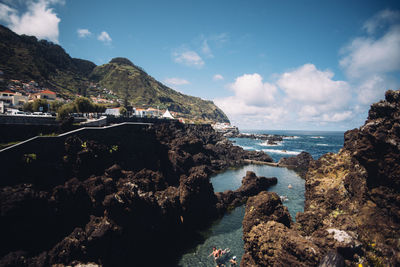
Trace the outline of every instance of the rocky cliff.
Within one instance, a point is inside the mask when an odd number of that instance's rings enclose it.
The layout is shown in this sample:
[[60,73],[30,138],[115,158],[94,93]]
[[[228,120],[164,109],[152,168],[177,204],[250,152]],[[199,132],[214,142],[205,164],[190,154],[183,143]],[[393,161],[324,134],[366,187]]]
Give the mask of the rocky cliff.
[[359,264],[363,266],[400,266],[400,96],[400,91],[387,91],[384,100],[372,105],[365,126],[346,132],[344,146],[338,154],[326,154],[316,161],[311,163],[306,178],[306,198],[304,212],[297,214],[295,223],[287,221],[288,214],[274,193],[263,193],[249,200],[246,207],[246,214],[243,222],[246,253],[240,266],[353,266]]
[[247,158],[272,161],[266,154],[246,151],[233,145],[207,125],[186,125],[172,122],[140,127],[121,128],[118,134],[96,134],[86,139],[77,135],[70,136],[60,142],[61,148],[49,155],[48,149],[36,147],[36,153],[17,155],[15,168],[10,167],[11,161],[1,155],[0,166],[3,172],[0,181],[0,266],[25,266],[74,265],[80,263],[92,263],[105,266],[163,266],[174,265],[176,256],[198,238],[196,231],[208,225],[231,205],[259,192],[261,184],[265,188],[275,181],[249,174],[236,195],[215,194],[209,179],[210,174],[241,163]]

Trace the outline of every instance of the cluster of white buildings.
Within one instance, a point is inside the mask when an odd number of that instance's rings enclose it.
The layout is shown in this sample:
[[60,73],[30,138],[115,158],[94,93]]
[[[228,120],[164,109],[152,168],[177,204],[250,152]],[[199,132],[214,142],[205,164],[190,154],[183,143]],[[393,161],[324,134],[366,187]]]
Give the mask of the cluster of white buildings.
[[55,92],[48,90],[42,90],[38,92],[27,95],[20,92],[13,92],[10,90],[0,91],[0,113],[4,113],[6,108],[20,108],[26,103],[30,101],[33,101],[37,99],[44,99],[48,101],[53,101],[57,100],[63,102],[65,102],[65,100],[57,97]]
[[[150,108],[146,109],[140,108],[133,108],[132,111],[128,111],[128,116],[145,117],[161,118],[174,119],[174,117],[168,109],[164,111],[158,109]],[[105,112],[106,115],[120,116],[120,108],[107,108]]]
[[[9,80],[6,90],[0,92],[0,113],[4,113],[6,108],[13,109],[11,108],[17,109],[22,107],[26,103],[30,101],[34,101],[36,99],[45,99],[48,101],[54,101],[67,102],[69,101],[62,98],[58,98],[55,92],[52,91],[45,88],[41,88],[37,82],[33,81],[25,82],[18,80]],[[106,88],[101,89],[101,93],[96,96],[90,96],[91,101],[97,104],[113,104],[116,102],[120,103],[123,101],[116,98],[116,94],[111,90],[109,90]],[[92,88],[98,88],[98,84],[91,83],[89,87]],[[114,100],[109,99],[103,96],[104,95],[111,95]],[[2,75],[4,74],[0,69],[0,80],[4,80]]]
[[[57,97],[57,94],[51,90],[39,88],[38,84],[34,81],[27,82],[23,82],[19,80],[10,80],[6,90],[0,91],[0,114],[6,113],[6,110],[16,112],[23,107],[27,103],[39,99],[44,99],[49,102],[53,101],[68,102],[67,100]],[[128,111],[128,116],[162,118],[174,119],[177,115],[176,113],[172,113],[167,110],[161,110],[153,108],[133,108]],[[114,92],[103,87],[100,94],[96,96],[90,96],[91,101],[97,104],[112,104],[116,101],[105,98],[100,95],[105,94],[116,96]],[[120,108],[107,108],[105,112],[106,115],[120,116]],[[98,88],[98,84],[91,83],[88,87],[94,88]],[[184,118],[179,118],[180,122],[184,122]],[[120,103],[120,105],[122,100],[118,99],[115,100]],[[0,78],[2,78],[2,72],[0,69]]]
[[224,133],[229,133],[227,132],[234,133],[239,133],[238,127],[230,125],[229,123],[220,123],[218,122],[212,125],[213,129],[217,132]]

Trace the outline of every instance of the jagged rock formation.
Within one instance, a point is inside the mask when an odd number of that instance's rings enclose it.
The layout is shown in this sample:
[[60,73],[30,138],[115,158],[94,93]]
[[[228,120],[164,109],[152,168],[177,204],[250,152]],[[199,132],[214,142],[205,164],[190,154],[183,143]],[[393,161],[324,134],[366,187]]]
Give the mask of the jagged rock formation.
[[[296,215],[297,222],[290,225],[282,223],[279,216],[269,216],[280,207],[280,199],[277,204],[270,200],[263,200],[263,194],[258,195],[255,199],[270,207],[257,216],[259,224],[245,229],[244,235],[246,254],[240,266],[318,266],[326,266],[331,262],[343,267],[343,260],[347,266],[361,264],[365,266],[400,266],[400,249],[399,245],[400,231],[400,91],[387,91],[384,100],[372,105],[365,126],[346,132],[344,146],[338,154],[329,153],[312,163],[306,177],[306,192],[305,211]],[[251,215],[251,200],[247,204],[244,226]]]
[[280,159],[278,163],[278,167],[279,166],[290,168],[295,170],[300,176],[304,178],[307,172],[310,165],[314,160],[310,153],[303,151],[301,153],[295,156],[286,158],[286,157]]
[[[47,266],[55,264],[70,265],[91,263],[106,266],[134,266],[174,265],[175,257],[196,238],[196,231],[210,224],[226,208],[215,193],[209,179],[210,174],[228,166],[239,164],[253,155],[261,158],[261,154],[248,153],[240,148],[234,147],[208,125],[188,125],[172,122],[140,127],[123,128],[116,134],[104,136],[100,133],[87,139],[73,135],[58,143],[62,147],[49,155],[49,149],[35,147],[36,154],[23,154],[13,169],[9,160],[0,154],[0,166],[3,172],[0,182],[0,266]],[[250,174],[237,197],[247,197],[258,192],[254,187],[267,183],[266,178],[260,178]]]
[[280,135],[266,134],[259,134],[243,133],[235,132],[227,137],[232,138],[246,138],[258,140],[263,140],[267,142],[267,144],[272,145],[276,145],[278,141],[279,142],[282,142],[284,136]]
[[255,173],[251,171],[247,171],[245,177],[243,177],[241,187],[234,191],[230,190],[226,190],[225,192],[217,192],[216,194],[218,201],[217,207],[222,215],[227,209],[231,209],[240,205],[244,204],[250,196],[254,196],[263,191],[265,191],[271,186],[277,184],[277,178],[275,177],[270,178],[262,177],[257,177]]

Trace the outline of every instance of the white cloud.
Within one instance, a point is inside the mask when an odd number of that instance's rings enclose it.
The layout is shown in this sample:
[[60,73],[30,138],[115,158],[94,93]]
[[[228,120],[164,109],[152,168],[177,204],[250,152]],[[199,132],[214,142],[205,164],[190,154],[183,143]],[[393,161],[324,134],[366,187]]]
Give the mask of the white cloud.
[[196,52],[192,51],[185,51],[181,52],[175,52],[173,53],[174,61],[177,63],[183,64],[189,66],[193,66],[201,68],[204,64],[205,64],[203,60]]
[[182,85],[190,84],[190,82],[184,79],[178,78],[166,78],[164,81],[166,84],[173,85],[177,86]]
[[399,83],[400,59],[400,11],[386,9],[379,12],[364,23],[363,28],[367,34],[363,36],[356,37],[346,46],[341,49],[342,57],[339,62],[346,74],[355,91],[357,104],[355,105],[359,113],[362,109],[367,110],[370,104],[382,98],[385,91],[390,88],[397,89]]
[[352,113],[350,111],[342,112],[347,108],[352,96],[350,85],[345,81],[333,81],[334,73],[328,70],[324,71],[318,70],[314,64],[306,64],[290,72],[286,72],[280,75],[276,83],[285,94],[284,98],[282,102],[290,109],[293,114],[296,114],[298,120],[308,122],[334,122],[343,121],[351,118]]
[[12,16],[16,16],[18,12],[17,11],[16,9],[9,7],[9,6],[2,3],[0,3],[0,20],[6,22],[6,23],[10,23],[11,22],[11,18]]
[[214,35],[213,35],[208,38],[213,41],[214,41],[217,46],[221,46],[229,41],[229,35],[226,33],[222,33]]
[[395,25],[390,28],[381,38],[377,39],[370,37],[360,37],[353,40],[349,46],[345,47],[342,52],[346,55],[340,60],[340,65],[344,68],[347,74],[351,78],[361,78],[369,75],[390,72],[400,70],[400,25]]
[[211,47],[216,48],[220,48],[227,42],[229,38],[227,33],[223,33],[219,34],[212,35],[206,36],[202,35],[194,42],[200,44],[200,50],[203,55],[208,58],[213,58],[214,54],[211,48]]
[[214,56],[208,44],[208,43],[207,39],[204,39],[202,45],[201,50],[204,55],[209,58],[215,57]]
[[253,74],[245,74],[237,78],[234,83],[229,86],[231,90],[235,91],[235,96],[242,100],[245,104],[252,106],[263,106],[274,101],[274,96],[277,90],[276,86],[268,83],[263,83],[261,75],[255,73]]
[[253,121],[257,120],[265,123],[265,121],[278,122],[285,119],[284,118],[288,113],[286,109],[278,105],[268,106],[260,107],[262,106],[256,106],[248,105],[246,102],[235,96],[230,97],[214,99],[214,103],[219,107],[227,114],[230,119],[237,121]]
[[298,111],[299,116],[302,121],[309,120],[315,118],[317,118],[320,113],[315,106],[309,105],[303,105],[305,106],[301,107],[299,113]]
[[368,34],[372,34],[376,32],[377,30],[382,28],[388,25],[393,24],[399,21],[400,19],[400,12],[388,9],[386,9],[379,12],[371,18],[366,21],[363,26],[363,28]]
[[215,81],[219,81],[224,80],[224,77],[220,74],[216,74],[213,76],[213,80]]
[[92,33],[87,29],[78,29],[77,31],[78,35],[80,38],[84,38],[91,35]]
[[103,42],[107,44],[111,43],[112,40],[110,36],[106,31],[102,31],[98,36],[97,38],[98,40]]
[[322,71],[318,70],[313,64],[306,64],[291,72],[283,73],[278,80],[277,83],[282,90],[287,94],[288,98],[292,99],[296,101],[301,101],[306,103],[323,104],[331,105],[333,101],[336,104],[341,102],[349,96],[350,87],[346,81],[335,81],[332,79],[334,75],[330,70]]
[[348,104],[351,97],[351,89],[348,83],[344,81],[337,81],[333,80],[334,74],[330,71],[323,71],[319,70],[312,64],[306,64],[291,71],[276,75],[277,81],[273,83],[263,82],[263,77],[257,73],[253,74],[245,74],[236,78],[234,83],[227,86],[232,90],[235,95],[224,98],[214,99],[215,103],[234,121],[240,122],[242,127],[251,127],[250,121],[253,121],[254,127],[259,128],[265,127],[284,128],[302,127],[298,125],[310,125],[342,122],[352,119],[353,113],[349,108]]
[[[347,80],[335,80],[333,71],[327,70],[321,70],[312,64],[305,64],[295,69],[279,74],[273,74],[273,83],[264,83],[262,77],[258,74],[247,74],[237,77],[234,83],[227,87],[234,92],[231,96],[214,100],[217,105],[223,109],[233,122],[239,123],[238,127],[263,128],[309,129],[313,127],[333,129],[344,129],[362,124],[365,119],[368,107],[372,103],[382,99],[386,90],[398,88],[400,68],[400,11],[383,10],[364,23],[363,28],[366,34],[353,38],[349,44],[341,49],[339,63],[347,76]],[[264,90],[272,92],[267,99]]]
[[385,80],[382,76],[376,75],[374,75],[363,81],[357,87],[358,98],[356,99],[363,105],[369,105],[374,102],[382,98],[387,88],[386,87]]
[[253,74],[245,74],[236,78],[234,83],[228,85],[228,88],[234,92],[234,95],[224,98],[215,99],[214,101],[232,120],[240,122],[242,127],[250,128],[258,124],[263,124],[267,121],[270,123],[279,123],[284,120],[288,114],[287,109],[280,105],[279,100],[275,101],[274,102],[277,89],[275,85],[268,83],[263,83],[263,77],[256,73]]
[[10,29],[19,34],[33,35],[40,39],[47,39],[58,44],[59,30],[58,24],[59,26],[60,19],[50,5],[55,4],[63,4],[65,1],[47,0],[40,0],[36,2],[32,1],[27,1],[27,9],[25,13],[21,14],[16,10],[4,4],[0,4],[0,19],[5,22]]
[[340,122],[348,119],[351,118],[352,114],[352,112],[350,111],[346,111],[342,112],[338,112],[330,114],[323,114],[322,119],[323,122]]

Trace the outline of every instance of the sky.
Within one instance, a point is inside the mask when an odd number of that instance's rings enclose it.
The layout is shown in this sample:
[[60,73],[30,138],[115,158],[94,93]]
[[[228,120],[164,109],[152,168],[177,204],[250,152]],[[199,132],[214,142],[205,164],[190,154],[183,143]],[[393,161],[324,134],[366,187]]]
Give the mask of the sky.
[[244,0],[159,1],[83,0],[0,0],[0,23],[17,33],[31,35],[59,44],[73,57],[90,60],[98,65],[105,64],[115,57],[126,57],[159,81],[180,92],[212,101],[226,113],[232,124],[242,129],[296,130],[334,130],[343,131],[364,125],[371,104],[384,98],[384,92],[388,89],[400,89],[400,1],[372,0],[338,0],[334,1],[304,0],[300,1]]

